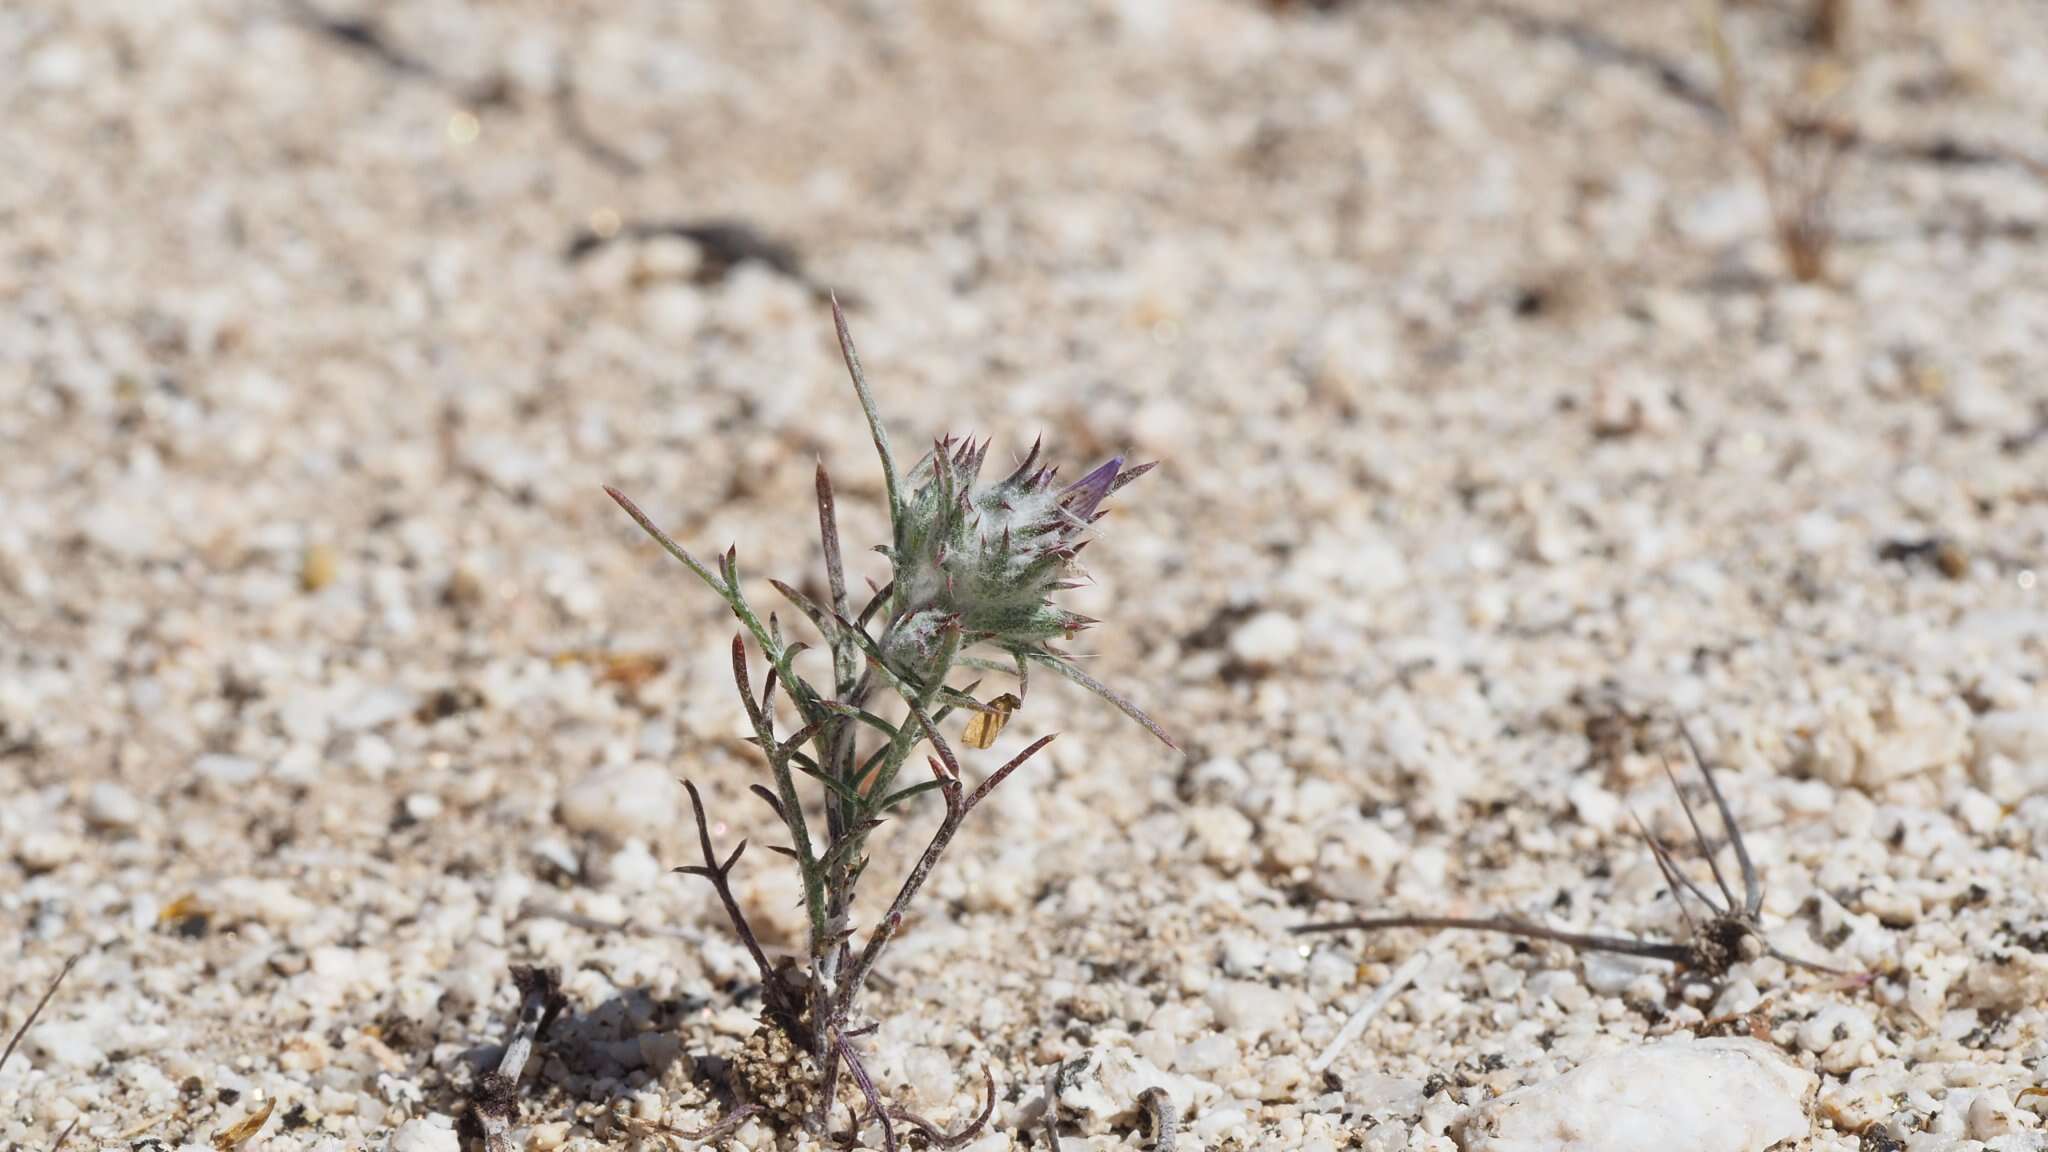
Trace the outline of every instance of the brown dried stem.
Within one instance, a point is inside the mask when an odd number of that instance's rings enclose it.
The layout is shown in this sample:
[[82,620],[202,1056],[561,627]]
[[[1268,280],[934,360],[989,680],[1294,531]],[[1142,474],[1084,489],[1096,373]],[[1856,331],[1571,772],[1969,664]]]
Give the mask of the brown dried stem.
[[[1055,739],[1056,734],[1048,734],[1033,742],[986,779],[978,788],[963,797],[963,786],[956,771],[951,775],[935,759],[931,765],[946,806],[946,815],[923,854],[904,881],[890,907],[868,939],[840,991],[837,1012],[842,1018],[851,1012],[855,996],[904,921],[909,907],[971,810],[1014,771]],[[952,753],[935,729],[930,733],[945,760],[952,761]]]
[[730,874],[748,844],[744,839],[721,864],[714,848],[701,795],[693,782],[686,779],[683,783],[691,802],[704,864],[680,866],[674,872],[702,877],[711,884],[737,936],[756,965],[761,978],[764,999],[773,1017],[800,1046],[805,1040],[798,1021],[802,1013],[762,947],[731,887]]
[[946,1150],[957,1149],[975,1139],[985,1127],[992,1115],[995,1099],[995,1083],[991,1070],[985,1064],[982,1069],[984,1080],[984,1094],[982,1106],[977,1115],[958,1132],[949,1132],[914,1112],[892,1105],[886,1112],[891,1118],[909,1124],[933,1147]]
[[[1761,921],[1763,890],[1733,812],[1689,730],[1680,724],[1684,742],[1715,803],[1742,880],[1743,898],[1739,904],[1716,861],[1716,852],[1674,772],[1671,777],[1702,857],[1706,860],[1724,900],[1718,901],[1681,870],[1667,847],[1645,828],[1640,829],[1690,929],[1684,941],[1645,940],[1553,929],[1514,916],[1472,917],[1397,915],[1315,923],[1292,929],[1297,934],[1352,930],[1371,931],[1404,928],[1476,930],[1549,941],[1580,950],[1606,952],[1674,962],[1702,979],[1718,980],[1736,963],[1765,954],[1797,967],[1841,976],[1842,970],[1783,953],[1765,939]],[[1684,899],[1688,893],[1710,913],[1703,922],[1695,921]]]
[[83,954],[77,954],[67,959],[22,1023],[11,1036],[4,1049],[0,1051],[0,1068],[5,1065],[47,1006]]

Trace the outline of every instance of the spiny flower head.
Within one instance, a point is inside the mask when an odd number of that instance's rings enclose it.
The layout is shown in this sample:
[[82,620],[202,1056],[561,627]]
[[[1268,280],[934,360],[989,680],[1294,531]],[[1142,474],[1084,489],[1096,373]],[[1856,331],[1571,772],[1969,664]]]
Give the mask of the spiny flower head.
[[985,484],[979,479],[991,442],[941,439],[909,475],[915,488],[896,527],[895,545],[885,549],[894,567],[896,619],[893,659],[903,659],[909,671],[931,659],[943,634],[957,624],[962,647],[985,642],[1014,652],[1044,651],[1051,640],[1072,635],[1095,621],[1052,604],[1052,593],[1076,586],[1086,575],[1076,562],[1091,525],[1107,513],[1102,503],[1112,493],[1151,468],[1151,463],[1124,470],[1122,457],[1110,459],[1070,485],[1058,486],[1055,467],[1040,466],[1038,442],[1018,467],[1000,481]]

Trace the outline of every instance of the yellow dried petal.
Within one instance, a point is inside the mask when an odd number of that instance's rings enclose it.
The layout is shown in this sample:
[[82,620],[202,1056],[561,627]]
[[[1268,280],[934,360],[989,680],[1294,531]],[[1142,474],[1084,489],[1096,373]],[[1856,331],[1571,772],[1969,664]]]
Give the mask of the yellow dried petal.
[[989,711],[972,713],[963,732],[963,741],[969,746],[976,749],[986,749],[992,746],[1007,722],[1009,717],[1022,703],[1014,694],[1005,693],[988,702]]
[[301,587],[308,592],[318,592],[333,582],[338,572],[338,558],[333,548],[323,544],[314,544],[305,551],[302,557],[300,575]]
[[212,1140],[213,1146],[220,1152],[230,1152],[256,1135],[268,1121],[274,1109],[275,1097],[264,1101],[262,1107],[239,1122],[215,1134]]

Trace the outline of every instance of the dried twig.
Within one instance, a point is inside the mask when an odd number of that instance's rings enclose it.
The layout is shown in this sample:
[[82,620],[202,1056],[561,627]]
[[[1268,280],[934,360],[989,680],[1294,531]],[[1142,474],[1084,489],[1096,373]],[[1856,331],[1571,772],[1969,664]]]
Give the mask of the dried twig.
[[[885,1152],[895,1152],[897,1145],[889,1107],[885,1106],[881,1098],[851,1042],[843,1030],[833,1029],[833,1041],[841,1059],[862,1095],[868,1106],[868,1117],[879,1122]],[[856,1114],[848,1143],[852,1147],[858,1144],[862,1117]]]
[[1156,1086],[1147,1089],[1140,1094],[1139,1103],[1145,1110],[1150,1130],[1152,1152],[1174,1152],[1180,1120],[1179,1111],[1166,1091]]
[[[1642,833],[1689,926],[1688,939],[1670,942],[1578,933],[1545,927],[1513,916],[1485,918],[1403,915],[1309,924],[1292,929],[1296,934],[1354,930],[1374,931],[1397,928],[1461,929],[1493,932],[1560,943],[1576,949],[1631,955],[1674,962],[1698,980],[1718,981],[1734,964],[1767,955],[1799,968],[1842,976],[1843,970],[1785,954],[1766,940],[1760,920],[1764,892],[1732,811],[1688,728],[1679,727],[1690,756],[1698,767],[1718,813],[1736,861],[1743,891],[1739,901],[1716,861],[1716,853],[1675,775],[1667,768],[1699,848],[1722,895],[1715,900],[1678,867],[1669,849],[1645,828]],[[1689,893],[1709,914],[1696,922],[1684,901]]]
[[508,1147],[505,1134],[518,1114],[518,1087],[521,1076],[542,1034],[566,1005],[557,969],[514,965],[510,973],[521,995],[521,1007],[496,1069],[483,1075],[472,1092],[469,1109],[464,1116],[464,1126],[470,1136],[482,1140],[488,1152],[500,1152]]
[[735,933],[755,964],[762,983],[763,999],[774,1018],[799,1045],[806,1040],[799,1022],[802,1011],[760,943],[733,891],[730,881],[731,871],[743,854],[748,842],[743,839],[721,863],[712,844],[703,801],[693,781],[683,780],[684,786],[691,802],[704,864],[680,866],[674,872],[702,877],[711,884]]
[[992,1115],[995,1099],[995,1086],[992,1070],[983,1065],[984,1097],[982,1106],[977,1115],[957,1132],[948,1132],[919,1115],[906,1109],[893,1106],[887,1109],[888,1116],[912,1126],[931,1146],[948,1150],[960,1148],[976,1138],[986,1126]]
[[1426,966],[1434,949],[1443,936],[1439,933],[1422,946],[1388,977],[1348,1019],[1324,1050],[1308,1065],[1311,1072],[1320,1074],[1330,1067],[1345,1047],[1357,1039],[1374,1018],[1419,975]]
[[6,1061],[10,1058],[70,973],[83,954],[76,954],[67,960],[52,980],[28,1015],[11,1036],[4,1049],[0,1051],[0,1068],[4,1068]]

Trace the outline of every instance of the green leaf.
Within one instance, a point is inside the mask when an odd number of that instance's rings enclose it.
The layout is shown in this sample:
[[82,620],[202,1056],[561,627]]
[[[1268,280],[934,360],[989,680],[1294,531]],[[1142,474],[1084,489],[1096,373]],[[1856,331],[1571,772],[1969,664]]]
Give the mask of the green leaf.
[[922,794],[942,788],[947,783],[935,779],[908,786],[890,795],[877,806],[876,812],[885,812]]

